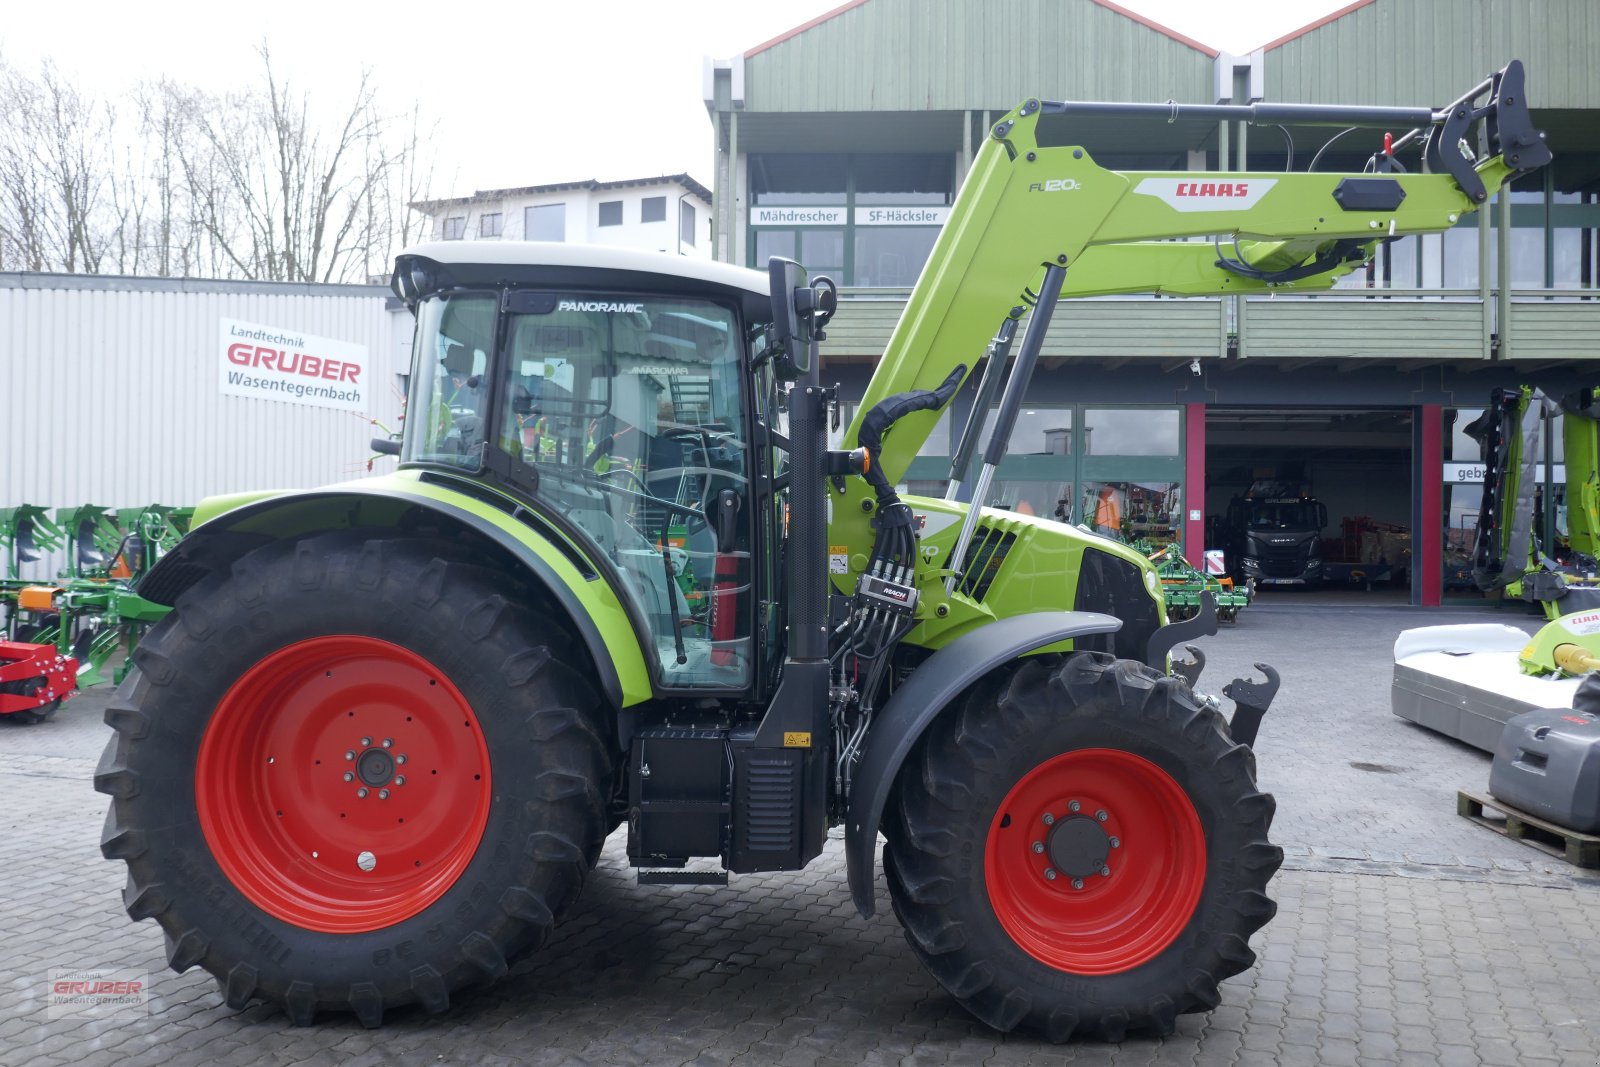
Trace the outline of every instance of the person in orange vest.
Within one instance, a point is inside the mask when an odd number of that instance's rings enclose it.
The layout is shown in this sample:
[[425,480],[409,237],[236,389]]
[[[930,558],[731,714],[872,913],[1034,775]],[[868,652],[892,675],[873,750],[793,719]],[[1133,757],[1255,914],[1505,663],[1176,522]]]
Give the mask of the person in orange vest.
[[1110,485],[1103,485],[1099,491],[1095,506],[1093,527],[1096,532],[1104,535],[1117,537],[1121,535],[1122,527],[1122,509],[1119,490]]

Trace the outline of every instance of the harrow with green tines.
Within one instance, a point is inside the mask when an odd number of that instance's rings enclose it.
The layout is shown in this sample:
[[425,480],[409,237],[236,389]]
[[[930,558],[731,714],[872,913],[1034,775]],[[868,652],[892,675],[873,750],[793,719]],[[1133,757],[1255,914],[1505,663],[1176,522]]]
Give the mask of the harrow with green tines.
[[1209,592],[1215,600],[1218,618],[1224,621],[1235,622],[1239,613],[1252,599],[1253,587],[1248,585],[1242,589],[1235,587],[1232,582],[1205,573],[1191,564],[1173,544],[1158,546],[1138,544],[1138,548],[1154,562],[1163,588],[1169,619],[1176,621],[1193,617],[1200,611],[1203,594]]
[[[113,679],[120,682],[131,661],[131,653],[147,627],[171,610],[140,597],[133,590],[139,578],[187,532],[194,509],[157,505],[116,510],[94,505],[57,509],[52,517],[43,507],[25,505],[0,510],[0,547],[5,551],[6,571],[0,582],[0,637],[17,643],[54,646],[58,654],[77,661],[80,688],[106,682],[106,664],[120,648],[127,654]],[[67,565],[48,581],[22,577],[22,568],[64,548]]]

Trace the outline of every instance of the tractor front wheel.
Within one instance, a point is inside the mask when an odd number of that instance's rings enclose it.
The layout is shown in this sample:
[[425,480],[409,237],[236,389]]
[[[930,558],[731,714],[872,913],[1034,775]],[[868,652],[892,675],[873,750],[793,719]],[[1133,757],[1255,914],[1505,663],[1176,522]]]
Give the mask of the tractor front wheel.
[[1082,652],[1049,664],[1046,657],[1023,662],[1003,684],[979,685],[928,730],[899,776],[895,809],[887,825],[886,865],[892,898],[911,945],[937,979],[978,1018],[1001,1031],[1022,1027],[1059,1042],[1075,1035],[1118,1041],[1129,1029],[1171,1033],[1177,1015],[1216,1007],[1220,981],[1247,968],[1255,960],[1247,939],[1276,912],[1265,890],[1283,855],[1267,838],[1274,802],[1256,788],[1250,749],[1232,742],[1220,714],[1198,704],[1180,680],[1160,676],[1139,664]]
[[552,612],[539,613],[502,575],[408,542],[331,535],[260,549],[191,589],[138,646],[132,672],[106,713],[114,732],[96,776],[96,788],[113,796],[101,849],[129,866],[124,904],[133,919],[155,918],[166,934],[168,961],[178,972],[198,964],[215,976],[230,1007],[259,998],[280,1004],[293,1022],[308,1025],[319,1011],[349,1011],[372,1027],[391,1009],[411,1003],[442,1012],[456,988],[502,976],[516,956],[540,944],[577,895],[600,847],[612,764],[596,697]]

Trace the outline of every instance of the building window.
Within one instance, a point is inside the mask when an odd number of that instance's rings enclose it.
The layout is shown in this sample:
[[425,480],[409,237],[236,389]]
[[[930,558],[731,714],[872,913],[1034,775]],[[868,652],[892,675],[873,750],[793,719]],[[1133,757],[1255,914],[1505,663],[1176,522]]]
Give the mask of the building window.
[[696,212],[692,204],[685,201],[680,203],[680,242],[693,247],[696,243],[695,233],[696,227]]
[[598,225],[604,227],[621,225],[623,221],[623,201],[617,201],[601,202],[598,206]]
[[501,237],[503,224],[503,216],[501,212],[480,214],[480,237],[488,238]]
[[656,196],[642,198],[640,223],[663,222],[666,218],[666,196]]
[[462,217],[449,217],[444,220],[442,234],[443,240],[461,240],[464,236],[466,218]]
[[1084,454],[1092,456],[1162,456],[1175,457],[1180,455],[1181,419],[1178,408],[1089,408],[1084,411],[1083,426]]
[[[800,245],[798,260],[812,272],[826,272],[843,284],[858,287],[909,288],[914,285],[948,214],[954,191],[954,155],[950,153],[867,153],[850,155],[755,154],[749,158],[751,248],[756,251],[755,267],[763,267],[769,248]],[[827,233],[830,255],[820,261],[805,254],[810,235]]]
[[565,240],[565,203],[557,203],[525,207],[524,237],[528,240],[561,242]]

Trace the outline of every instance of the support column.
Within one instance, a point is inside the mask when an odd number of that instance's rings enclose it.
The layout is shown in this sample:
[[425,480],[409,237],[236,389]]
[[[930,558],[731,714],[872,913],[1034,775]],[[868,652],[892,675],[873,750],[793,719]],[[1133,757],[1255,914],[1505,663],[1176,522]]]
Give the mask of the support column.
[[1205,403],[1187,403],[1185,407],[1185,479],[1182,497],[1184,510],[1183,539],[1185,557],[1195,567],[1204,570],[1205,532],[1205,408]]
[[1416,487],[1412,543],[1412,560],[1411,603],[1427,607],[1438,607],[1442,604],[1443,482],[1443,463],[1442,404],[1423,404],[1416,409],[1413,455]]

